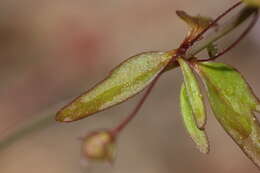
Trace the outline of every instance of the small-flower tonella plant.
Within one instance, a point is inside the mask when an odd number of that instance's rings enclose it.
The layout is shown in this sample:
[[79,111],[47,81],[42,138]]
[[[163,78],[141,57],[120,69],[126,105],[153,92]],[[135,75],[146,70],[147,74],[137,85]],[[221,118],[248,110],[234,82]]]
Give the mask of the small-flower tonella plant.
[[[116,148],[116,142],[118,135],[136,115],[154,86],[156,82],[163,73],[175,68],[180,67],[184,77],[184,81],[181,87],[180,98],[180,105],[184,124],[189,134],[199,150],[203,153],[209,153],[209,143],[205,132],[206,122],[206,113],[203,95],[202,96],[198,76],[203,82],[211,108],[216,118],[226,132],[257,167],[260,168],[260,126],[258,121],[254,115],[254,111],[260,111],[260,102],[251,89],[241,74],[232,66],[213,61],[237,45],[247,34],[252,29],[258,18],[258,8],[260,5],[260,0],[245,0],[235,4],[214,20],[206,17],[198,16],[191,16],[182,11],[177,11],[177,15],[189,25],[190,29],[186,37],[179,48],[165,52],[147,52],[139,54],[129,58],[114,69],[107,78],[85,93],[77,98],[57,113],[56,120],[62,122],[72,122],[89,116],[95,113],[99,112],[123,102],[146,89],[144,95],[131,114],[122,122],[113,129],[96,131],[88,135],[83,139],[82,152],[86,159],[99,162],[111,162],[114,160]],[[241,25],[244,21],[249,21],[247,26],[240,36],[228,47],[219,52],[217,41]],[[218,22],[232,11],[242,5],[244,5],[230,22],[221,28]],[[207,49],[209,57],[205,59],[198,58],[198,53]],[[208,40],[204,36],[206,32],[213,29],[214,36]],[[202,40],[206,40],[206,43],[200,44]]]

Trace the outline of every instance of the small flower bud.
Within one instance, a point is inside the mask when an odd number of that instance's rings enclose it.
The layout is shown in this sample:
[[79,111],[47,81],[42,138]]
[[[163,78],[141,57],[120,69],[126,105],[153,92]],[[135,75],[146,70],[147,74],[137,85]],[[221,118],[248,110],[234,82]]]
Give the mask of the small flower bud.
[[87,136],[83,141],[82,149],[83,155],[87,160],[92,161],[106,161],[111,162],[114,160],[115,154],[115,139],[114,137],[110,132],[106,131],[102,131],[98,132],[94,132]]

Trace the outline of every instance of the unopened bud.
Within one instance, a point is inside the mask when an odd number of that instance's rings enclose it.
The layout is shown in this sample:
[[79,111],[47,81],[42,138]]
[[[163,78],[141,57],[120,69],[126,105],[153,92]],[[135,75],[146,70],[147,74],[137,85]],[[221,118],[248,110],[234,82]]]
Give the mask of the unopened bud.
[[91,161],[106,161],[111,162],[114,160],[115,156],[115,139],[114,137],[110,132],[106,131],[102,131],[98,132],[94,132],[89,135],[84,139],[82,147],[83,156],[88,160]]

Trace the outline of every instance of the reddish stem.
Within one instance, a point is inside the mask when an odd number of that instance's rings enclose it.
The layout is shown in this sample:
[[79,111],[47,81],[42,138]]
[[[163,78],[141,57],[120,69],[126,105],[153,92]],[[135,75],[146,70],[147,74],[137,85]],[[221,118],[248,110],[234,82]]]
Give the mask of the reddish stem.
[[213,22],[207,26],[209,27],[207,27],[193,39],[190,41],[185,40],[178,49],[177,53],[179,56],[184,55],[191,46],[193,46],[193,44],[201,38],[205,33],[219,22],[219,21],[233,10],[243,3],[244,2],[240,1],[238,2],[228,9],[214,20],[215,21],[211,21]]
[[121,123],[115,128],[111,130],[112,135],[115,136],[123,130],[137,114],[147,98],[151,92],[155,85],[162,73],[160,73],[152,82],[149,86],[141,99],[135,108],[132,113],[125,118],[122,123]]
[[245,30],[238,38],[235,42],[232,43],[229,47],[225,49],[221,52],[214,56],[210,58],[202,60],[198,60],[198,62],[202,62],[207,61],[214,60],[221,56],[225,54],[233,48],[248,34],[252,29],[258,20],[259,16],[259,13],[257,9],[254,13],[253,19],[252,20],[249,25]]
[[192,45],[202,37],[202,35],[204,35],[210,28],[214,26],[224,17],[233,10],[243,3],[241,0],[240,2],[238,2],[231,7],[222,14],[219,16],[206,28],[193,40],[191,42]]
[[[172,54],[173,55],[172,60],[169,64],[175,62],[177,57],[184,55],[191,46],[197,41],[210,29],[217,24],[218,21],[220,20],[237,7],[242,4],[242,1],[240,1],[235,4],[219,16],[206,28],[193,39],[189,41],[185,40],[177,50],[178,51],[173,51]],[[122,123],[121,122],[118,126],[111,130],[112,135],[115,136],[123,130],[133,119],[137,114],[144,103],[148,96],[151,92],[159,78],[162,73],[162,71],[152,82],[135,108],[132,113],[125,118]],[[231,49],[236,45],[244,38],[254,25],[256,23],[258,16],[258,12],[256,12],[253,21],[243,34],[229,47],[225,50],[216,56],[220,56],[224,54]]]

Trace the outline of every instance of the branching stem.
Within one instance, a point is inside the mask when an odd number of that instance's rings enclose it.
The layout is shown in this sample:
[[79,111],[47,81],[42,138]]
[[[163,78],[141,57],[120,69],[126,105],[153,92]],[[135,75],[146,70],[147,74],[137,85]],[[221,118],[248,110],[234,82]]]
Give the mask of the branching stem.
[[197,41],[210,29],[218,23],[221,19],[227,15],[232,11],[242,4],[244,2],[240,1],[238,2],[228,9],[214,20],[212,23],[199,34],[198,35],[195,39],[191,41],[191,45],[192,45]]
[[[171,64],[170,68],[174,68],[178,66],[178,64],[176,64],[176,59],[177,57],[185,55],[188,49],[193,46],[194,43],[201,39],[204,34],[214,26],[224,17],[243,3],[240,1],[235,4],[219,16],[206,28],[193,39],[188,41],[184,41],[178,49],[173,51],[172,54],[173,55],[172,60],[169,64]],[[33,131],[37,128],[42,128],[51,123],[52,121],[52,116],[50,116],[35,122],[34,122],[29,125],[27,125],[21,129],[17,132],[0,141],[0,149],[2,149],[7,146],[9,146],[12,142]],[[120,132],[126,127],[137,114],[155,85],[159,78],[163,72],[168,70],[166,67],[153,81],[147,89],[140,101],[135,108],[132,113],[128,116],[116,127],[111,131],[113,135],[117,135]],[[256,10],[252,21],[248,27],[234,43],[226,49],[220,53],[213,57],[215,59],[220,56],[224,54],[230,50],[235,46],[245,37],[255,24],[258,18],[258,10]],[[218,37],[217,40],[219,39],[228,33],[229,32],[227,32]],[[207,61],[205,60],[200,60],[203,61]],[[207,60],[211,60],[213,59],[209,59]]]
[[[187,42],[187,40],[185,40],[177,50],[177,52],[174,52],[172,59],[172,64],[176,59],[176,58],[180,56],[185,54],[190,47],[197,41],[210,29],[218,23],[218,21],[219,21],[233,10],[242,4],[242,1],[240,1],[235,4],[219,16],[207,27],[192,40]],[[133,111],[130,115],[126,117],[127,118],[115,128],[112,131],[112,135],[116,135],[124,129],[131,121],[137,114],[153,88],[158,79],[159,79],[160,75],[158,75],[150,85],[149,87],[142,98]],[[209,59],[211,60],[215,59],[218,57],[224,54],[230,50],[235,46],[245,37],[255,24],[258,18],[258,14],[257,10],[256,10],[253,21],[252,21],[248,27],[242,34],[233,44],[223,51],[212,58]],[[225,33],[221,34],[220,38],[230,32],[233,28],[231,29],[226,31]],[[201,61],[205,61],[207,60],[203,60]]]
[[186,54],[187,50],[194,45],[194,43],[201,39],[204,34],[218,23],[218,22],[232,11],[242,4],[244,2],[240,1],[238,2],[228,9],[214,20],[201,32],[193,39],[191,40],[184,40],[184,41],[181,45],[177,50],[177,52],[178,56],[182,56],[182,55]]
[[[237,45],[251,30],[254,26],[258,20],[259,16],[259,13],[257,9],[253,14],[254,14],[253,18],[249,25],[241,35],[228,47],[221,52],[214,56],[207,59],[202,60],[198,60],[198,62],[211,61],[216,59],[221,56],[225,54]],[[215,41],[217,40],[219,39],[215,39]]]

